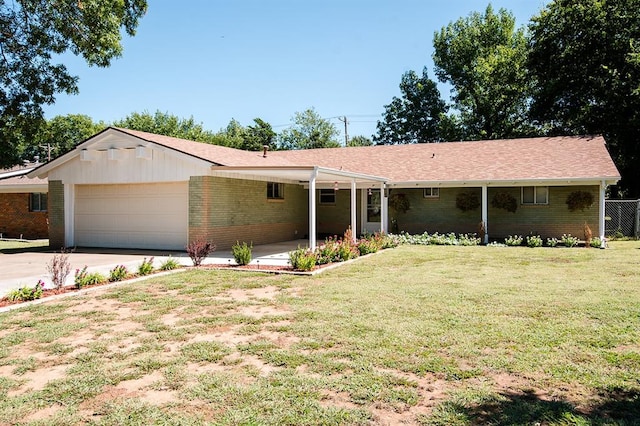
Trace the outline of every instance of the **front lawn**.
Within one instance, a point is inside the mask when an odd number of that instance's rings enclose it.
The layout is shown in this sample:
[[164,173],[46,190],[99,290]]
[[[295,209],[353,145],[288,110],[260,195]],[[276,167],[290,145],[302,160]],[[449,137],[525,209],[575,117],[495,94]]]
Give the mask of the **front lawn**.
[[444,425],[503,424],[640,424],[640,242],[611,242],[609,251],[594,249],[409,246],[388,250],[315,277],[193,270],[34,306],[0,315],[0,424],[162,424],[185,425],[216,424],[433,424]]

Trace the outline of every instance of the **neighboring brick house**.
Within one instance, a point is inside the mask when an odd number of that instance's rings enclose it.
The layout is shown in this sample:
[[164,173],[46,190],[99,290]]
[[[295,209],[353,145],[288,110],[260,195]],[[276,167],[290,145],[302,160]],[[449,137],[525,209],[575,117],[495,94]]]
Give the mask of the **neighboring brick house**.
[[[29,173],[29,177],[49,179],[50,244],[55,247],[66,246],[180,249],[199,236],[213,240],[221,249],[240,241],[264,244],[307,237],[312,247],[320,235],[341,234],[350,227],[360,233],[398,229],[410,232],[477,232],[482,223],[486,240],[516,233],[558,237],[564,233],[581,236],[586,222],[596,236],[604,233],[604,199],[606,187],[616,183],[620,177],[601,137],[562,137],[322,149],[294,151],[250,152],[125,129],[109,128],[79,144],[75,149]],[[568,209],[567,199],[576,194],[589,201],[576,211]],[[400,199],[409,209],[401,214],[388,207]]]
[[34,169],[34,166],[9,169],[0,171],[0,238],[48,239],[47,210],[47,199],[48,185],[46,179],[27,179],[26,174]]

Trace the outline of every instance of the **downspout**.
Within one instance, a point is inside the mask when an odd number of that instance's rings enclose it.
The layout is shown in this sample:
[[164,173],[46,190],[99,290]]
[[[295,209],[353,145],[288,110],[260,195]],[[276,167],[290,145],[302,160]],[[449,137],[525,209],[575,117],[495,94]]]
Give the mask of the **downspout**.
[[[601,241],[605,241],[605,203],[606,187],[606,183],[603,179],[600,184],[599,199],[599,232]],[[603,243],[603,247],[605,246]]]
[[311,250],[315,250],[316,244],[316,181],[318,174],[318,168],[314,167],[309,180],[309,247]]
[[351,223],[352,237],[354,244],[357,239],[357,218],[356,220],[357,215],[356,208],[356,191],[357,193],[356,183],[355,179],[351,179],[351,195],[350,193],[351,200]]
[[387,229],[387,217],[388,205],[385,201],[385,184],[383,181],[380,185],[380,196],[381,212],[381,216],[380,233],[385,233]]

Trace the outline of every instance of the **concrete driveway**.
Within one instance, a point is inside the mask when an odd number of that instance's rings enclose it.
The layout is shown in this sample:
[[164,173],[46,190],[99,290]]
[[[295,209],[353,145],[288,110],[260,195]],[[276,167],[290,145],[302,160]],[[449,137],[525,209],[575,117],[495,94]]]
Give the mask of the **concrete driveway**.
[[[170,256],[177,259],[183,266],[191,266],[192,262],[186,253],[175,251],[102,249],[77,249],[69,254],[69,260],[71,267],[71,271],[66,281],[66,285],[72,285],[74,281],[74,271],[87,266],[88,272],[99,272],[108,276],[109,270],[118,265],[125,265],[130,271],[135,272],[144,258],[154,257],[154,266],[157,267]],[[52,287],[50,276],[47,270],[47,266],[56,253],[47,249],[21,251],[17,250],[7,250],[0,252],[0,297],[6,295],[10,290],[19,288],[23,286],[34,286],[39,280],[43,280],[48,288]],[[300,246],[305,247],[308,243],[307,239],[280,243],[256,246],[252,249],[253,257],[252,264],[269,265],[288,265],[288,252]],[[202,263],[205,264],[230,264],[234,263],[231,251],[216,251]]]

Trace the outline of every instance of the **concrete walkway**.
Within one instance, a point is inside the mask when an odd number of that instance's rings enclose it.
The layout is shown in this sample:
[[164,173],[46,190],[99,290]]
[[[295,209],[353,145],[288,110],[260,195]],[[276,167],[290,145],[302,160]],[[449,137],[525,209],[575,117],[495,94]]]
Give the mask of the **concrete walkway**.
[[[66,285],[72,285],[74,281],[74,271],[87,266],[88,272],[99,272],[107,276],[112,268],[118,265],[125,265],[130,271],[135,272],[144,258],[154,257],[154,266],[159,267],[168,257],[174,257],[182,266],[192,266],[193,264],[186,252],[172,252],[168,251],[146,250],[88,249],[78,249],[68,255],[71,268],[71,272],[67,278]],[[0,297],[6,295],[10,290],[19,288],[23,286],[33,286],[40,280],[44,281],[47,288],[52,287],[52,283],[46,267],[56,253],[48,249],[19,252],[15,251],[0,252]],[[284,266],[288,265],[288,253],[296,248],[308,246],[308,240],[297,240],[257,246],[253,246],[251,264]],[[231,250],[213,252],[211,256],[206,258],[202,265],[213,264],[219,264],[230,265],[235,264]]]

